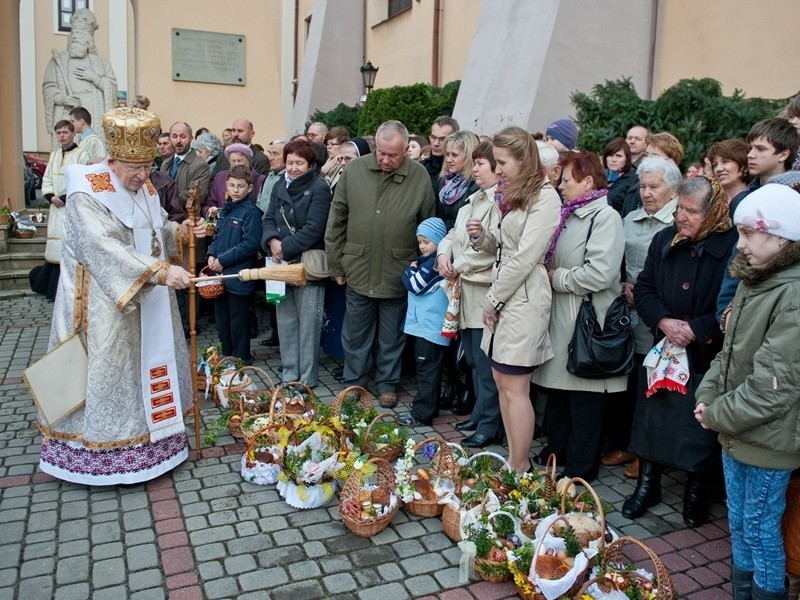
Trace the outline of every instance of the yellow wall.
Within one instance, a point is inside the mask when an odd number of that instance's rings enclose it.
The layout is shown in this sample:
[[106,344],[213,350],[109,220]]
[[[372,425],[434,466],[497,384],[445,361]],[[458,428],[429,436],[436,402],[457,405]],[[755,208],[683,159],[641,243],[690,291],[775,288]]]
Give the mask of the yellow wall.
[[[375,80],[375,88],[423,82],[431,83],[432,72],[433,0],[420,0],[412,3],[412,8],[390,19],[380,21],[379,6],[374,2],[368,2],[367,23],[372,24],[367,33],[367,58],[380,69]],[[439,85],[461,78],[480,9],[481,0],[442,0],[440,18],[439,69]]]
[[440,86],[463,77],[463,72],[476,26],[481,6],[481,0],[442,0],[441,27],[442,38],[440,44]]
[[[281,93],[290,93],[290,87],[281,90],[281,2],[254,2],[250,0],[227,0],[223,3],[216,0],[171,0],[167,2],[139,2],[137,27],[139,55],[139,82],[136,90],[129,90],[129,98],[140,92],[151,99],[150,109],[160,116],[165,130],[176,120],[186,121],[195,129],[203,125],[218,135],[238,117],[245,117],[253,121],[256,134],[254,141],[266,145],[270,139],[283,135],[285,129],[281,107]],[[246,86],[235,86],[173,81],[171,74],[171,31],[172,27],[244,35],[246,39]]]
[[800,84],[795,76],[794,63],[800,49],[797,34],[797,25],[800,20],[800,3],[796,0],[771,0],[767,3],[750,0],[661,0],[660,30],[654,85],[656,95],[683,78],[711,77],[722,82],[724,94],[731,94],[737,87],[751,97],[784,98],[797,93]]

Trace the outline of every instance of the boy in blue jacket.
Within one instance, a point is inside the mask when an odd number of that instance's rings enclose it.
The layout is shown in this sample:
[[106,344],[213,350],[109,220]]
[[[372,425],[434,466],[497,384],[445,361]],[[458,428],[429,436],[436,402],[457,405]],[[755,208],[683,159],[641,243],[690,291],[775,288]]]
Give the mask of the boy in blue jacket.
[[[260,247],[261,229],[261,212],[253,201],[248,198],[252,188],[252,179],[249,167],[235,166],[229,170],[226,183],[227,199],[219,214],[215,235],[208,249],[208,269],[223,274],[237,274],[240,270],[253,267]],[[238,357],[248,364],[252,362],[250,350],[250,336],[251,324],[250,299],[254,291],[254,282],[246,282],[235,279],[224,280],[225,294],[215,300],[215,318],[223,355]]]
[[397,419],[404,425],[430,425],[437,412],[437,402],[439,398],[444,360],[444,348],[450,343],[450,339],[442,335],[442,328],[448,303],[448,299],[443,287],[443,278],[436,269],[436,257],[438,245],[448,232],[442,219],[434,217],[425,220],[418,227],[416,233],[421,256],[405,270],[402,277],[404,285],[408,292],[408,305],[403,331],[413,337],[417,369],[417,394],[411,406],[410,414]]

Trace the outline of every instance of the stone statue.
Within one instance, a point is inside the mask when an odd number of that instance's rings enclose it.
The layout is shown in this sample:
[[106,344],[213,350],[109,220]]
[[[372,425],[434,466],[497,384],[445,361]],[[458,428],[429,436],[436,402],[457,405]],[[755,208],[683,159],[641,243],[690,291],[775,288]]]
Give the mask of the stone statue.
[[[89,9],[82,9],[75,12],[70,19],[71,31],[68,37],[67,50],[60,52],[52,49],[52,57],[45,70],[42,86],[47,131],[52,132],[55,123],[62,119],[69,119],[69,112],[73,107],[82,106],[88,110],[92,116],[93,122],[100,123],[105,112],[117,105],[117,84],[115,75],[109,61],[97,55],[94,34],[98,27],[94,14]],[[94,132],[105,141],[102,128],[98,127]]]

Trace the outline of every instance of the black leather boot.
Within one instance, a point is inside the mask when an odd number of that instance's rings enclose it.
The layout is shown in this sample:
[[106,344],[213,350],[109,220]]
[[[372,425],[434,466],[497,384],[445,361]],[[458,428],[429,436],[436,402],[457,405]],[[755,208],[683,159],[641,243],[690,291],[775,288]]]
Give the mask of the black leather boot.
[[622,508],[622,514],[629,519],[634,519],[640,517],[645,513],[647,509],[658,504],[661,498],[661,476],[663,468],[662,465],[645,459],[640,459],[640,472],[636,488],[632,496],[625,501]]
[[445,385],[444,390],[438,401],[438,410],[451,410],[456,400],[458,390],[457,385],[457,379],[452,371],[447,371],[446,374],[447,379]]
[[695,528],[700,526],[707,522],[708,518],[708,501],[706,493],[705,479],[709,476],[707,472],[688,472],[687,476],[684,493],[683,518],[686,525],[691,528]]
[[772,592],[766,591],[753,584],[752,587],[752,600],[786,600],[788,596],[787,590],[779,592]]
[[466,383],[459,382],[455,403],[452,409],[453,414],[460,415],[468,415],[472,413],[476,400],[470,374],[467,374]]
[[733,594],[733,600],[752,600],[753,571],[744,571],[732,566],[731,569],[731,582]]

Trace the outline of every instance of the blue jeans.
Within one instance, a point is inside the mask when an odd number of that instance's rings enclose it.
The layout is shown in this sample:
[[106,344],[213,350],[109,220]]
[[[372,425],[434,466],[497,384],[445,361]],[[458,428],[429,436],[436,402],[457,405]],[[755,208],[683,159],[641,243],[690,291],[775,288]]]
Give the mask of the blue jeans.
[[727,495],[729,528],[731,533],[733,565],[740,570],[754,572],[754,583],[763,590],[770,592],[785,591],[785,555],[781,527],[781,519],[786,507],[786,496],[791,470],[774,470],[747,465],[738,461],[723,451],[722,456]]

